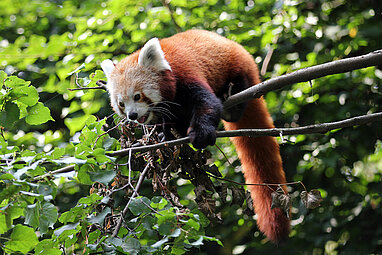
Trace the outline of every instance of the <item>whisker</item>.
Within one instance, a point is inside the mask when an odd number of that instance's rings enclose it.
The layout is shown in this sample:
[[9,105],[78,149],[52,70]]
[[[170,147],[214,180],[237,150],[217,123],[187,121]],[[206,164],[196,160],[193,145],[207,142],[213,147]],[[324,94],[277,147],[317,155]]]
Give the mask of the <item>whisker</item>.
[[168,112],[162,111],[158,109],[152,109],[152,113],[153,112],[159,113],[169,118],[171,118],[171,116],[172,114]]
[[170,101],[163,101],[160,103],[169,104],[175,105],[178,106],[182,106],[178,103],[177,103]]
[[168,109],[164,107],[156,106],[151,108],[156,109],[164,111],[169,113],[173,115],[173,113]]
[[150,109],[154,112],[157,112],[162,114],[169,118],[171,117],[175,117],[175,116],[172,112],[165,108],[159,107],[153,107]]

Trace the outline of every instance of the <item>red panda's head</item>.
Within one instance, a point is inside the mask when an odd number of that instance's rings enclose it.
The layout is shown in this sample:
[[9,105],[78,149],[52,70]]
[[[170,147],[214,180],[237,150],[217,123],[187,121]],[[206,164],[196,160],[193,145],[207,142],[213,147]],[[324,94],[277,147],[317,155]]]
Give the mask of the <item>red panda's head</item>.
[[163,74],[167,71],[171,72],[171,68],[169,64],[165,59],[163,51],[157,38],[153,38],[147,42],[141,50],[129,56],[116,65],[110,60],[105,60],[100,64],[107,78],[107,88],[110,96],[111,104],[116,113],[121,116],[126,117],[130,120],[142,124],[146,124],[155,119],[155,112],[160,112],[160,107],[155,107],[163,100],[162,87],[164,76]]

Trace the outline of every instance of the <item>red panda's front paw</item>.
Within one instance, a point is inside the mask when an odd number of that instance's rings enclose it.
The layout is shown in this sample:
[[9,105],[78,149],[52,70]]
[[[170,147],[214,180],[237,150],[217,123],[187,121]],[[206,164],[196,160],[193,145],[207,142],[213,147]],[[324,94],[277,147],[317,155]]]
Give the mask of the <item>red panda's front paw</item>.
[[209,145],[214,145],[216,141],[216,128],[213,126],[205,126],[202,128],[192,128],[190,127],[188,131],[188,135],[193,146],[197,149],[201,149],[205,148]]

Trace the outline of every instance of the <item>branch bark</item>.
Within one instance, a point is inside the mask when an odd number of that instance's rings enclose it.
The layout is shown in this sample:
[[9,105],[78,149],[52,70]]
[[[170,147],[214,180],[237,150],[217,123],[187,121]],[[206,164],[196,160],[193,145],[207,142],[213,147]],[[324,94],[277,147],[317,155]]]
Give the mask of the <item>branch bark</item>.
[[249,88],[228,98],[224,103],[224,109],[228,109],[236,105],[247,101],[254,98],[258,98],[270,91],[276,90],[291,84],[310,81],[314,79],[334,74],[343,73],[362,68],[379,65],[382,65],[382,49],[361,56],[344,59],[310,67],[301,69],[291,73],[267,80]]
[[[355,117],[339,121],[312,125],[302,127],[292,128],[255,129],[246,129],[230,131],[217,131],[217,138],[224,137],[247,136],[255,137],[258,136],[270,136],[291,135],[304,134],[325,133],[332,130],[361,125],[378,121],[382,121],[382,112]],[[105,154],[113,157],[120,156],[125,156],[131,153],[141,152],[141,153],[158,149],[187,143],[191,142],[187,136],[179,139],[164,142],[156,144],[142,146],[129,148],[107,153]],[[64,167],[34,178],[34,180],[39,180],[53,175],[59,173],[69,172],[74,170],[75,165],[70,165]]]
[[[255,137],[258,136],[272,136],[287,135],[306,134],[323,133],[327,132],[331,130],[353,126],[362,125],[367,123],[371,123],[377,121],[382,121],[382,112],[377,113],[355,117],[335,122],[325,123],[306,126],[302,127],[292,128],[284,128],[262,129],[245,129],[230,131],[221,131],[217,132],[217,137],[224,137],[247,136]],[[144,152],[158,149],[166,147],[189,143],[190,141],[188,137],[178,139],[174,140],[151,145],[140,146],[133,148],[129,148],[109,153],[106,154],[109,156],[123,156],[128,155],[129,151],[133,153],[138,152]]]

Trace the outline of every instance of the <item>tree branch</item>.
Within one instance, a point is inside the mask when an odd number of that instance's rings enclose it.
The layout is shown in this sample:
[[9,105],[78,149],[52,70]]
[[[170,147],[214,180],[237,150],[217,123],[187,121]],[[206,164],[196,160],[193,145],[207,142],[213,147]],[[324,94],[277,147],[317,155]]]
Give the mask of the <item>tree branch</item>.
[[258,98],[270,91],[276,90],[288,85],[296,83],[305,82],[318,78],[334,74],[343,73],[362,68],[379,65],[382,65],[382,49],[361,56],[344,59],[310,67],[301,69],[291,73],[267,80],[238,93],[228,98],[224,103],[224,109],[228,109],[236,105],[247,101],[254,98]]
[[67,166],[66,166],[62,168],[49,172],[43,175],[34,177],[33,181],[34,180],[35,181],[50,177],[54,175],[54,174],[65,173],[69,172],[74,170],[75,166],[76,165],[69,165]]
[[[331,130],[370,123],[377,121],[382,121],[382,112],[376,113],[367,115],[359,116],[335,122],[312,125],[307,126],[303,127],[291,128],[284,128],[262,129],[245,129],[229,131],[221,131],[217,132],[217,137],[224,137],[247,136],[255,137],[258,136],[279,136],[280,134],[285,135],[308,134],[319,133],[323,133],[327,132]],[[166,147],[189,143],[190,141],[188,137],[178,139],[164,142],[156,144],[129,148],[116,151],[106,154],[109,156],[123,156],[128,155],[129,151],[133,153],[138,152],[144,152],[158,149]]]
[[[292,128],[255,129],[245,129],[229,131],[217,131],[217,138],[224,137],[249,136],[253,137],[260,136],[270,136],[291,135],[304,134],[325,133],[332,130],[361,125],[378,121],[382,121],[382,112],[359,116],[339,121],[312,125],[302,127]],[[106,153],[107,156],[111,156],[113,157],[130,155],[128,153],[145,152],[172,146],[189,143],[190,141],[188,137],[185,137],[178,139],[155,144],[128,148],[112,152]],[[34,180],[39,180],[52,175],[59,173],[69,172],[74,170],[75,165],[71,165],[64,167],[34,178]]]

